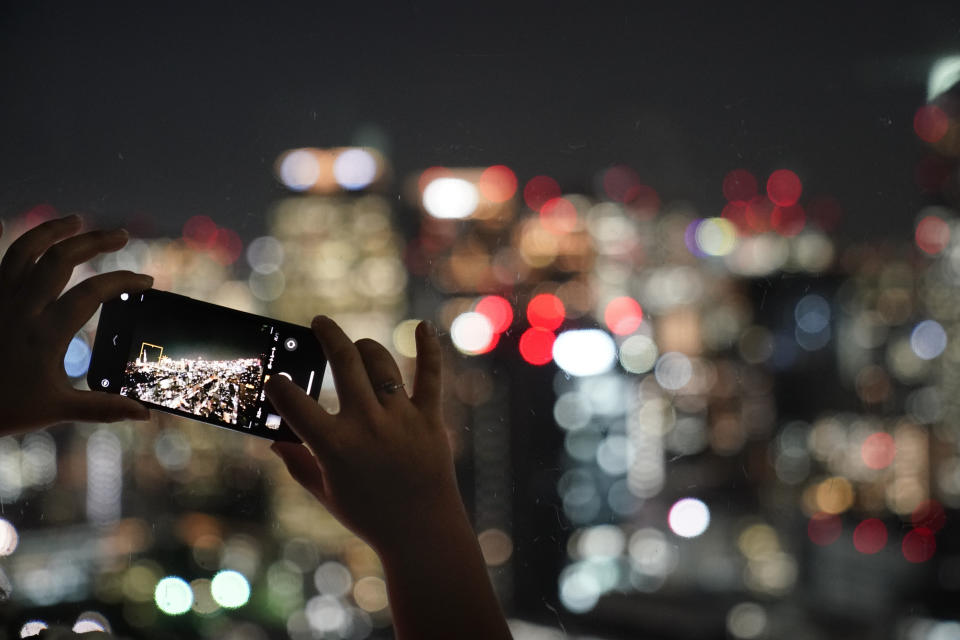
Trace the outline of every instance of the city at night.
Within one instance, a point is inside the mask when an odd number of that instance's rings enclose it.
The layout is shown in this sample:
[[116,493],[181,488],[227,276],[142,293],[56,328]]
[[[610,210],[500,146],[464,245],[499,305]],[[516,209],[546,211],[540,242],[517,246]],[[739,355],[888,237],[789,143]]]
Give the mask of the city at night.
[[[44,2],[5,7],[0,25],[0,140],[0,361],[0,637],[257,640],[472,638],[531,640],[960,640],[960,13],[951,3],[818,7],[422,3],[139,6],[109,1],[91,6]],[[87,386],[102,302],[150,288],[309,328],[329,363],[293,376],[274,369],[274,356],[309,360],[303,336],[258,320],[195,323],[159,303],[140,321],[110,389]],[[302,442],[276,443],[242,432],[271,411],[259,436],[290,428]],[[188,416],[242,428],[220,430]]]

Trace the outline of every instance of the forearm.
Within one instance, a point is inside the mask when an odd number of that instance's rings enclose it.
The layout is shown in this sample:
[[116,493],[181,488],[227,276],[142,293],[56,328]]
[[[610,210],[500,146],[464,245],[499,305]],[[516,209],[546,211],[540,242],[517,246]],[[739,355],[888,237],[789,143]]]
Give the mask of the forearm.
[[510,633],[489,579],[476,537],[461,507],[451,514],[445,514],[442,521],[412,523],[405,534],[403,544],[392,544],[380,553],[384,568],[395,631],[399,640],[418,640],[432,638],[445,638],[495,640],[511,638]]

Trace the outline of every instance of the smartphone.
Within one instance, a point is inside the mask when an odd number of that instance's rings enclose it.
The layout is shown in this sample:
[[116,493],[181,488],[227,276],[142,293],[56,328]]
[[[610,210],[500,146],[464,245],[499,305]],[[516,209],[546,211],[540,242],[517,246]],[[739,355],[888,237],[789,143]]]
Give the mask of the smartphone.
[[159,290],[150,289],[142,292],[126,293],[103,304],[86,381],[92,390],[123,395],[137,400],[148,407],[217,426],[273,440],[301,442],[269,402],[262,387],[274,375],[286,376],[316,400],[327,363],[319,343],[310,329]]

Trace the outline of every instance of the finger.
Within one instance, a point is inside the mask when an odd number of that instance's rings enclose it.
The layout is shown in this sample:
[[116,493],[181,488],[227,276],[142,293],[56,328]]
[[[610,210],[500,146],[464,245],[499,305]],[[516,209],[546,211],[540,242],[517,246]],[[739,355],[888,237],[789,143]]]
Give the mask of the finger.
[[25,233],[12,243],[0,264],[0,281],[7,283],[15,282],[21,279],[25,273],[50,246],[62,239],[74,235],[79,229],[81,225],[81,218],[76,214],[44,222]]
[[66,397],[62,404],[62,419],[72,421],[97,422],[114,422],[122,420],[149,420],[150,412],[146,407],[132,399],[117,395],[91,391],[72,390]]
[[316,459],[304,445],[290,442],[276,442],[269,448],[281,458],[292,477],[313,495],[323,504],[327,505],[327,496],[323,473]]
[[367,372],[368,378],[375,393],[381,403],[386,407],[397,406],[410,401],[402,386],[392,389],[383,385],[402,385],[402,376],[398,367],[392,356],[386,348],[376,341],[369,339],[361,339],[355,343]]
[[319,459],[328,462],[333,458],[336,444],[333,437],[335,433],[335,423],[331,416],[319,406],[317,402],[295,384],[283,376],[273,375],[267,382],[264,389],[273,406],[298,437],[307,444]]
[[435,326],[431,322],[423,321],[416,327],[415,335],[417,348],[416,361],[417,362],[414,383],[413,403],[422,411],[439,413],[441,405],[442,389],[442,359],[440,345]]
[[92,231],[68,238],[57,243],[50,247],[37,262],[36,267],[29,275],[25,289],[30,300],[42,307],[56,299],[67,284],[75,267],[91,259],[101,253],[115,251],[123,247],[129,239],[128,233],[123,228],[110,231]]
[[102,303],[117,297],[123,292],[138,292],[149,288],[153,282],[153,278],[145,274],[139,274],[128,271],[115,271],[90,277],[69,290],[47,308],[59,336],[71,336],[82,327]]
[[342,411],[356,408],[362,411],[375,412],[382,408],[373,390],[362,359],[357,348],[336,323],[324,316],[318,316],[313,320],[312,328],[322,347],[330,366]]

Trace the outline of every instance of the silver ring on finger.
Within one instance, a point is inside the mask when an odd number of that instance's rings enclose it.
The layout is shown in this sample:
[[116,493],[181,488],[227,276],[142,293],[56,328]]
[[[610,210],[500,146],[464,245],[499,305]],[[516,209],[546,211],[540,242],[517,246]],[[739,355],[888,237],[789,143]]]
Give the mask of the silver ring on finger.
[[389,380],[378,384],[374,386],[374,390],[378,392],[383,392],[391,394],[396,392],[401,389],[404,389],[405,385],[391,380]]

